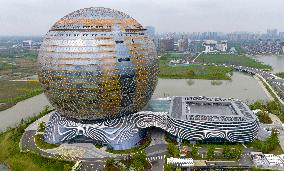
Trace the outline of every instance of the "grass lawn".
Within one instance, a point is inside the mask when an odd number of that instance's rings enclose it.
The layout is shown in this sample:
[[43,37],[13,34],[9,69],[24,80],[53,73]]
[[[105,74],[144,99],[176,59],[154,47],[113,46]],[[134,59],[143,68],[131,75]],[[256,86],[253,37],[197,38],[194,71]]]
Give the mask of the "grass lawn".
[[43,138],[43,134],[38,134],[36,135],[35,136],[35,142],[37,146],[41,149],[49,149],[56,148],[60,146],[59,144],[50,144],[44,141]]
[[[172,59],[177,59],[177,54],[172,55],[174,54],[165,53],[167,54],[162,54],[160,60],[159,59],[160,65],[160,69],[159,78],[178,79],[197,79],[218,80],[230,80],[230,73],[232,72],[232,68],[226,67],[215,66],[197,65],[169,65],[169,61]],[[178,54],[181,55],[183,54]]]
[[229,65],[231,64],[244,66],[256,68],[263,69],[267,69],[271,70],[272,68],[271,66],[263,64],[257,61],[256,60],[243,55],[222,54],[201,54],[197,59],[198,62],[204,63],[208,63],[225,64]]
[[269,152],[276,155],[284,154],[283,153],[282,149],[279,143],[272,151]]
[[276,73],[275,75],[284,79],[284,72],[279,72],[281,73]]
[[0,80],[0,103],[5,103],[2,105],[0,105],[0,111],[3,110],[4,110],[14,105],[18,102],[42,93],[42,90],[39,84],[40,83],[30,82],[15,82],[6,80],[2,80],[1,82]]
[[269,151],[263,151],[263,149],[266,150],[264,149],[266,148],[261,149],[261,145],[258,144],[262,144],[262,146],[266,145],[265,142],[266,141],[262,141],[256,140],[247,144],[248,147],[251,147],[258,150],[264,152],[262,153],[267,153],[277,155],[283,154],[282,148],[281,148],[280,144],[277,144],[273,149]]
[[72,162],[61,161],[55,159],[45,158],[31,152],[20,152],[19,144],[21,136],[24,132],[24,130],[29,124],[33,122],[40,117],[44,116],[46,114],[50,112],[46,109],[37,116],[38,117],[33,117],[28,120],[24,122],[16,128],[13,128],[7,131],[0,134],[0,163],[4,163],[9,166],[10,169],[16,171],[48,171],[46,170],[52,171],[71,170],[71,167],[75,164]]

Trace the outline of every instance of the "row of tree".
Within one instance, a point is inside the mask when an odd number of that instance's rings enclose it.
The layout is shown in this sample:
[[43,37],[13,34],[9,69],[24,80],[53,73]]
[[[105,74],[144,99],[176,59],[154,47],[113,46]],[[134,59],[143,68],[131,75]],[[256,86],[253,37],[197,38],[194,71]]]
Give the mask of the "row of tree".
[[279,144],[279,140],[277,136],[277,130],[273,129],[270,136],[264,141],[256,140],[250,143],[249,145],[252,147],[260,150],[264,153],[268,153],[275,149]]
[[259,109],[263,111],[266,111],[273,114],[283,114],[284,112],[284,106],[277,102],[273,100],[274,101],[270,101],[266,103],[267,104],[260,102],[262,101],[257,101],[249,106],[251,110],[254,110]]
[[269,118],[268,113],[274,114],[278,116],[283,123],[284,119],[284,105],[283,105],[276,101],[270,101],[266,103],[262,103],[261,101],[256,101],[256,102],[252,104],[249,106],[251,110],[253,110],[260,109],[261,111],[257,113],[258,119],[259,117],[260,122],[270,124],[268,123],[272,123],[271,119]]

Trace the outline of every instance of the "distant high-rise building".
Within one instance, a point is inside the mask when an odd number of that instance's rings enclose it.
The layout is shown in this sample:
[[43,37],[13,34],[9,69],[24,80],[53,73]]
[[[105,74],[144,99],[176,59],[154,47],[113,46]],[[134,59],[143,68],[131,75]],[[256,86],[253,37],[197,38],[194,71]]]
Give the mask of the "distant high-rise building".
[[161,38],[160,41],[160,50],[163,51],[173,51],[174,49],[174,39],[172,38]]
[[267,29],[267,38],[272,38],[273,39],[277,38],[278,34],[278,30],[276,29]]
[[187,51],[188,49],[188,39],[184,37],[178,40],[178,51],[183,52]]
[[284,54],[284,42],[281,42],[280,45],[282,49],[282,53]]
[[155,37],[154,41],[156,49],[159,53],[160,50],[160,38],[156,37]]
[[279,32],[279,38],[284,39],[284,32]]

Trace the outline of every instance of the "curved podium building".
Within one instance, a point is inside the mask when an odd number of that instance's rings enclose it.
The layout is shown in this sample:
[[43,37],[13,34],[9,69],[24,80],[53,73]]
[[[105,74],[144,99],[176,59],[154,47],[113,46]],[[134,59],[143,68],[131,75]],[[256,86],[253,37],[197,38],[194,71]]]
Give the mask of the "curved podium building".
[[45,135],[46,140],[50,143],[59,143],[77,140],[83,136],[85,140],[91,140],[91,142],[108,145],[115,149],[127,149],[137,145],[145,133],[146,128],[155,127],[161,128],[176,138],[192,141],[220,141],[237,142],[241,143],[245,142],[249,142],[255,139],[257,135],[259,126],[257,118],[251,111],[246,104],[240,101],[232,99],[208,97],[174,97],[170,100],[152,100],[144,110],[133,114],[113,119],[109,119],[96,123],[75,122],[55,112],[52,116]]
[[153,40],[139,23],[128,15],[118,11],[106,8],[87,8],[70,13],[55,23],[44,38],[39,55],[39,79],[47,97],[56,110],[52,114],[44,134],[45,141],[52,143],[88,142],[108,145],[116,150],[127,149],[137,145],[145,138],[148,127],[159,127],[177,138],[195,141],[202,140],[219,139],[234,142],[247,142],[253,140],[256,136],[258,128],[258,122],[254,115],[244,103],[231,99],[199,97],[174,97],[170,100],[164,100],[158,101],[150,100],[158,80],[158,59]]

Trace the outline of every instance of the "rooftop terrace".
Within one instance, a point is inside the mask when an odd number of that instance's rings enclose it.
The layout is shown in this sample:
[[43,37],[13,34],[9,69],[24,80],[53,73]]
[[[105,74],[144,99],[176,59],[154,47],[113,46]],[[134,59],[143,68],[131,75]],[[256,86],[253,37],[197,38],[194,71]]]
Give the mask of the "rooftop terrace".
[[245,121],[255,119],[254,115],[247,105],[240,101],[230,98],[209,97],[199,96],[191,96],[187,97],[181,96],[176,97],[172,97],[172,101],[170,107],[169,114],[172,118],[185,120],[216,121],[222,121],[222,122],[226,121],[230,122],[234,121],[238,122],[239,121]]

